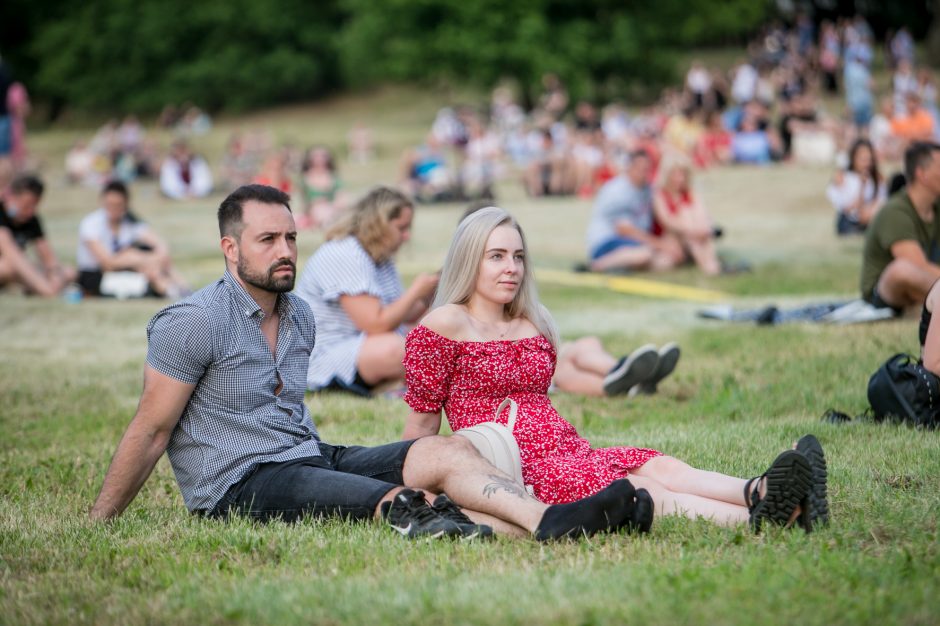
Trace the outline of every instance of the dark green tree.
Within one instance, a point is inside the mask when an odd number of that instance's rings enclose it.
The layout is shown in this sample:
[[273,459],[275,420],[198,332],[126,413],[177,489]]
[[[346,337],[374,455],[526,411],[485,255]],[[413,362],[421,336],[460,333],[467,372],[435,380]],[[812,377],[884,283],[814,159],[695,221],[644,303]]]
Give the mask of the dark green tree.
[[205,3],[188,0],[98,0],[80,6],[66,17],[49,22],[40,31],[33,45],[34,54],[40,60],[34,86],[45,96],[63,99],[77,107],[102,110],[116,109],[155,110],[169,102],[193,101],[212,109],[226,108],[235,109],[320,96],[339,85],[335,32],[339,17],[331,2],[308,3],[302,0],[279,0],[267,3],[244,0]]

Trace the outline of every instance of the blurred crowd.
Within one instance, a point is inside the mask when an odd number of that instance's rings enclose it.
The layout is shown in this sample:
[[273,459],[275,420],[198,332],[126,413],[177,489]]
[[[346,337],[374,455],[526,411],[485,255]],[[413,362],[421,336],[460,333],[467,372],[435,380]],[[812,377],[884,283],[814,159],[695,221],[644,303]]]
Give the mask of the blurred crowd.
[[[719,257],[716,241],[724,231],[710,219],[703,191],[693,182],[697,171],[717,165],[743,164],[769,166],[797,162],[833,167],[834,177],[825,192],[835,209],[838,234],[863,233],[891,191],[903,185],[903,177],[888,177],[882,169],[895,166],[910,143],[940,137],[936,86],[932,70],[918,59],[912,35],[904,28],[889,33],[880,48],[863,16],[815,23],[807,14],[797,14],[790,24],[769,23],[727,72],[693,59],[681,84],[664,89],[653,104],[631,108],[622,102],[573,101],[561,77],[549,73],[542,77],[541,91],[527,108],[513,83],[496,85],[486,106],[454,105],[439,109],[421,144],[406,149],[399,159],[398,186],[418,202],[496,202],[496,187],[515,180],[529,197],[568,196],[594,200],[584,269],[596,271],[660,270],[692,262],[708,275],[735,269]],[[268,131],[253,129],[232,133],[220,158],[212,163],[195,148],[212,128],[212,119],[194,104],[167,105],[150,132],[135,115],[108,121],[89,138],[76,141],[64,158],[67,183],[109,190],[101,196],[130,198],[130,187],[140,180],[152,180],[165,198],[177,200],[228,192],[246,183],[264,183],[292,195],[298,227],[325,230],[343,217],[352,204],[333,149],[324,145],[277,144]],[[0,186],[8,208],[25,202],[13,200],[10,182],[38,165],[27,149],[26,120],[31,108],[28,93],[0,60]],[[353,168],[373,159],[376,151],[370,127],[358,121],[348,132],[344,163]],[[39,294],[63,288],[71,273],[58,271],[50,282],[29,288]],[[148,279],[149,290],[168,294],[185,288],[175,280],[172,289]],[[160,255],[168,276],[172,273],[164,245],[142,244]],[[888,69],[880,86],[872,78],[872,65],[879,61]],[[27,185],[37,204],[43,191],[35,185]],[[173,137],[169,145],[155,137]],[[116,233],[123,217],[111,225]]]

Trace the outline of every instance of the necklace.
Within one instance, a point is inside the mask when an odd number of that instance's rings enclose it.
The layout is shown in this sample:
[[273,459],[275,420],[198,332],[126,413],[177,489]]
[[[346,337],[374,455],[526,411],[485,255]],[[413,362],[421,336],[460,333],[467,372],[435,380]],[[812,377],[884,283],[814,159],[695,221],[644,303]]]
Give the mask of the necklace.
[[503,330],[500,330],[500,323],[496,322],[483,322],[471,314],[468,314],[474,325],[483,336],[489,336],[493,334],[494,330],[499,340],[503,340],[511,331],[516,320],[511,318],[508,322],[504,322],[505,326]]

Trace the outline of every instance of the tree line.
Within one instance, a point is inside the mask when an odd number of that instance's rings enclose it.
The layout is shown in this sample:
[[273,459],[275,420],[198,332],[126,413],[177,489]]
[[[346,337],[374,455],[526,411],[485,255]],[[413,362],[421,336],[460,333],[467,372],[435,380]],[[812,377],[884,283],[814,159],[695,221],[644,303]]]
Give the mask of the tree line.
[[488,87],[504,77],[516,80],[528,100],[538,94],[541,76],[550,71],[563,78],[573,96],[598,99],[655,92],[662,85],[676,81],[675,55],[691,46],[742,44],[773,14],[775,5],[768,0],[656,0],[652,2],[625,2],[621,0],[265,0],[229,0],[222,2],[188,0],[4,0],[0,9],[0,52],[37,99],[82,110],[154,112],[168,103],[192,102],[211,110],[238,110],[279,103],[313,99],[341,90],[399,81]]

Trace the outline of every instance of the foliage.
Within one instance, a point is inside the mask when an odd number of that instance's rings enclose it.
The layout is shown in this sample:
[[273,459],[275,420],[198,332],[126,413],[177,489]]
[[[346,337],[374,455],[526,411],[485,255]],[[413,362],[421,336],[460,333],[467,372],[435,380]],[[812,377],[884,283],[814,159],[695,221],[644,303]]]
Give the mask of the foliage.
[[507,77],[519,81],[530,100],[543,73],[557,73],[577,97],[601,97],[622,96],[627,88],[639,86],[660,86],[674,79],[674,52],[688,45],[710,43],[752,32],[767,15],[766,3],[737,0],[727,2],[667,0],[663,2],[627,4],[610,0],[581,3],[555,0],[520,0],[509,4],[495,0],[468,2],[460,0],[389,0],[381,4],[362,0],[346,0],[344,5],[351,16],[342,34],[342,56],[346,78],[353,83],[368,83],[384,79],[401,80],[443,79],[487,86]]
[[442,82],[486,87],[507,76],[520,82],[529,97],[536,94],[540,77],[547,72],[558,73],[576,97],[619,97],[638,87],[649,89],[673,80],[674,52],[686,46],[728,41],[752,33],[770,11],[768,2],[747,0],[663,0],[654,4],[611,1],[523,0],[516,2],[444,0],[324,0],[314,3],[297,0],[194,2],[190,0],[96,0],[85,3],[55,0],[50,4],[57,9],[44,14],[22,0],[12,0],[24,9],[16,15],[22,27],[7,35],[22,68],[37,72],[30,84],[36,96],[91,110],[158,110],[168,102],[192,101],[211,109],[236,109],[316,97],[345,86],[368,86],[397,80]]
[[338,16],[331,2],[308,3],[301,0],[279,0],[276,4],[237,0],[203,3],[186,0],[99,0],[79,7],[65,18],[49,22],[39,33],[32,50],[42,60],[35,84],[40,93],[60,98],[80,108],[105,109],[157,110],[165,104],[192,101],[211,109],[234,109],[319,96],[337,86],[334,28]]

